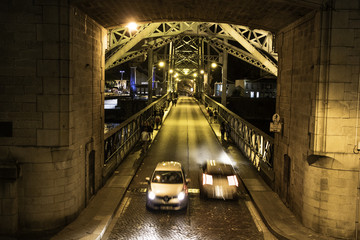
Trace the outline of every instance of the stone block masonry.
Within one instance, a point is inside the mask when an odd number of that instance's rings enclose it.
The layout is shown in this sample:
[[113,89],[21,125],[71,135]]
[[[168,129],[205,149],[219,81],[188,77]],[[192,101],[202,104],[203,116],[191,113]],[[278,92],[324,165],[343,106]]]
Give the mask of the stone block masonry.
[[[0,47],[3,57],[0,67],[0,122],[6,122],[12,128],[8,137],[0,137],[0,163],[14,159],[18,164],[20,171],[19,176],[11,181],[0,179],[0,234],[20,235],[36,232],[57,230],[74,219],[86,205],[90,198],[102,185],[103,145],[103,109],[104,57],[106,42],[106,31],[80,11],[68,5],[68,1],[34,1],[21,0],[1,2],[0,13],[0,23],[4,30],[0,32],[2,43]],[[91,170],[87,167],[90,156],[95,156],[95,169]],[[93,186],[88,183],[90,174],[95,180]],[[93,150],[96,154],[90,154]]]
[[[283,133],[275,135],[275,187],[281,198],[306,226],[324,235],[341,238],[353,238],[355,234],[356,195],[357,191],[359,156],[354,154],[353,150],[356,139],[360,139],[356,134],[356,112],[360,111],[357,106],[360,54],[360,45],[358,39],[358,27],[352,23],[359,20],[360,16],[356,10],[350,10],[337,2],[332,10],[325,10],[308,15],[298,22],[285,28],[277,34],[277,38],[279,53],[279,72],[277,104],[277,111],[283,119]],[[284,156],[288,157],[290,164],[289,170],[285,168]],[[288,172],[290,176],[289,181],[285,177]]]

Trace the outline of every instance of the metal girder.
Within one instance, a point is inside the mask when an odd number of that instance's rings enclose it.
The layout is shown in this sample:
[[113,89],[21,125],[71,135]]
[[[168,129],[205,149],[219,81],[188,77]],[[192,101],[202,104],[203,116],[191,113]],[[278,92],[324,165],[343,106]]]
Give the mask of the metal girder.
[[220,24],[223,30],[224,30],[237,41],[252,55],[259,61],[267,68],[268,68],[273,75],[277,76],[277,72],[278,70],[277,65],[273,63],[270,59],[265,56],[260,52],[245,38],[234,28],[231,25],[227,24]]
[[109,69],[124,63],[128,61],[136,58],[146,54],[150,50],[154,50],[163,46],[170,43],[170,42],[175,41],[179,39],[179,36],[172,36],[174,37],[164,38],[159,38],[149,42],[146,45],[135,51],[128,52],[111,64],[108,65],[106,69]]
[[[267,57],[260,52],[257,47],[267,52],[277,59],[277,54],[274,53],[272,44],[273,36],[270,32],[262,30],[251,30],[247,27],[238,25],[219,24],[213,23],[185,22],[168,22],[164,23],[156,23],[146,24],[139,27],[137,32],[133,34],[124,28],[114,29],[110,31],[109,48],[107,51],[106,70],[130,60],[146,54],[148,50],[160,48],[173,41],[177,41],[176,51],[185,46],[189,49],[183,51],[183,58],[186,51],[197,51],[198,46],[196,41],[199,37],[203,37],[215,50],[219,49],[226,52],[268,72],[276,76],[277,74],[277,66]],[[229,43],[224,43],[224,39],[235,41],[242,45],[249,53],[238,48]],[[143,40],[143,39],[151,38],[156,40],[146,41],[136,50],[129,52],[132,48]],[[187,36],[188,40],[184,40],[184,36]],[[194,60],[189,62],[198,63]]]
[[161,23],[151,23],[153,24],[148,24],[143,27],[137,34],[128,41],[111,56],[107,59],[105,65],[105,69],[108,69],[110,65],[111,65],[121,57],[128,51],[142,40],[150,35],[157,29],[160,24]]
[[[159,23],[159,26],[147,37],[152,38],[177,35],[185,32],[188,34],[202,36],[208,36],[220,38],[226,38],[232,41],[232,37],[221,27],[222,24],[213,23],[195,22],[166,22],[164,23]],[[238,25],[231,25],[233,28],[253,45],[269,53],[275,59],[277,59],[277,55],[274,51],[273,42],[274,37],[272,33],[268,31],[257,29],[251,29],[246,26]],[[128,41],[133,37],[126,27],[118,28],[110,30],[109,50],[124,44]],[[138,31],[142,30],[141,26]]]
[[251,54],[247,52],[237,48],[220,40],[215,38],[216,39],[205,39],[205,41],[209,43],[212,47],[220,49],[227,52],[232,55],[240,59],[257,67],[263,70],[272,74],[274,73],[260,61],[252,56]]

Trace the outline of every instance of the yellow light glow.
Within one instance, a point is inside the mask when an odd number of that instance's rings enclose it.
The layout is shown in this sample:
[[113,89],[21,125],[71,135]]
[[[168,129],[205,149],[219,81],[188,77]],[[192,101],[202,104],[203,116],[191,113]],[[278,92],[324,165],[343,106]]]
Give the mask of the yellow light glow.
[[200,73],[203,74],[204,74],[204,70],[200,70]]
[[158,67],[164,67],[165,66],[165,62],[161,61],[160,61],[158,65],[160,66]]
[[128,31],[133,31],[137,30],[137,25],[138,27],[137,23],[133,22],[129,22],[131,23],[128,23],[126,27],[130,30]]
[[217,66],[217,65],[214,61],[211,65],[212,68],[216,68]]
[[169,73],[173,73],[173,69],[171,69],[170,68]]
[[194,73],[193,76],[196,77],[197,77],[197,73]]

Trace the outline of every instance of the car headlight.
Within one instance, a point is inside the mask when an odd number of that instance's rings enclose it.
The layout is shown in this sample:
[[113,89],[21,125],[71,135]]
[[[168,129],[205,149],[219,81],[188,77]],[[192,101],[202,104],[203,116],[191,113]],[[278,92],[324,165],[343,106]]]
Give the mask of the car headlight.
[[148,197],[150,200],[154,200],[156,196],[155,193],[150,190],[148,192]]
[[185,193],[183,191],[178,194],[178,198],[180,201],[184,200],[185,196]]

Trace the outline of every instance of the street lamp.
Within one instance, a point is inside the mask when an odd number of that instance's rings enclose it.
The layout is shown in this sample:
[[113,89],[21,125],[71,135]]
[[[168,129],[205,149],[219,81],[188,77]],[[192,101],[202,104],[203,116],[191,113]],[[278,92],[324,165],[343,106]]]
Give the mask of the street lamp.
[[128,23],[126,27],[128,28],[130,32],[133,31],[137,30],[138,25],[136,24],[138,23],[133,22],[129,22],[131,23]]
[[221,104],[224,106],[226,106],[226,99],[227,81],[227,65],[225,61],[223,65],[219,65],[218,64],[214,62],[210,64],[212,68],[216,68],[218,65],[221,68],[222,78],[222,87]]
[[160,62],[153,64],[150,65],[151,71],[151,75],[148,80],[148,102],[150,103],[152,102],[153,90],[155,86],[156,79],[156,75],[155,71],[156,69],[156,65],[160,66],[159,67],[159,68],[163,68],[165,66],[165,62],[164,61],[160,61]]

